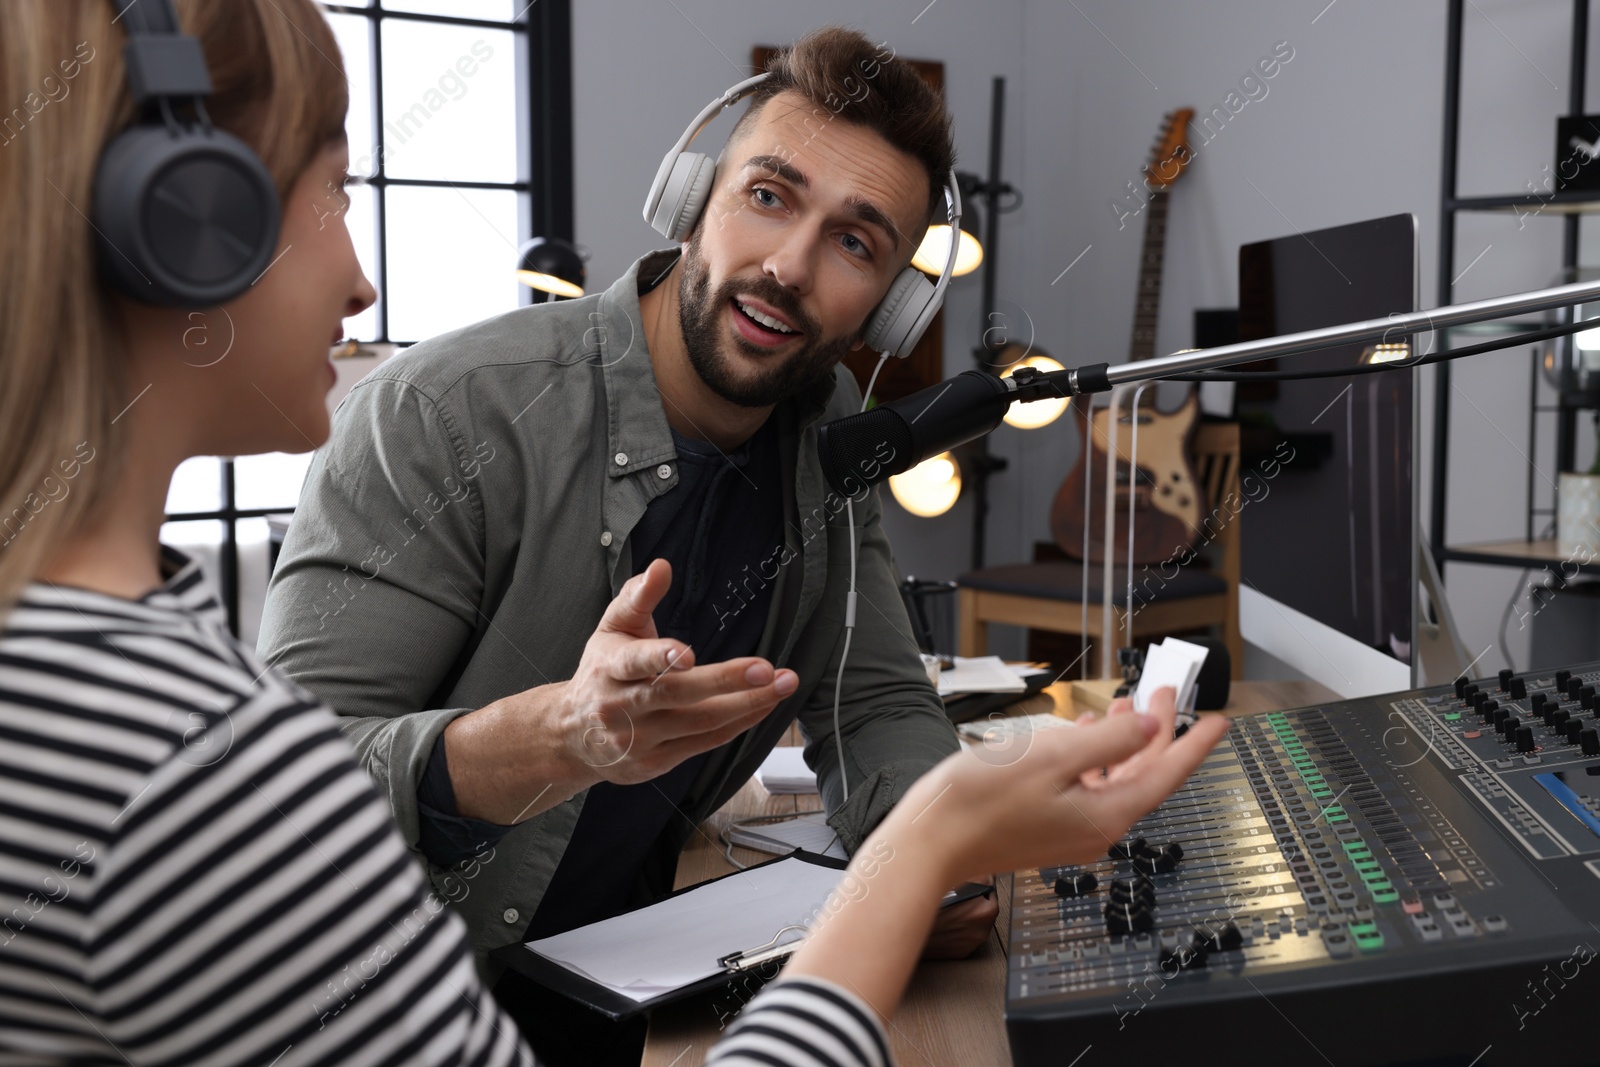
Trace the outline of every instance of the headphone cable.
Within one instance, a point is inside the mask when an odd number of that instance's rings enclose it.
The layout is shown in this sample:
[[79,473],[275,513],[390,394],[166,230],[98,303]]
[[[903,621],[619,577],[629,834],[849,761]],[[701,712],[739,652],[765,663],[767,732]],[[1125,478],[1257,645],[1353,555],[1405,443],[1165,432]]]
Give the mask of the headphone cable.
[[[849,530],[849,590],[846,603],[844,644],[836,677],[833,713],[833,724],[844,802],[849,800],[849,787],[840,722],[842,682],[856,619],[857,546],[852,499],[846,495],[846,511]],[[889,352],[883,352],[869,379],[862,401],[861,412],[867,411],[878,374],[889,358]]]

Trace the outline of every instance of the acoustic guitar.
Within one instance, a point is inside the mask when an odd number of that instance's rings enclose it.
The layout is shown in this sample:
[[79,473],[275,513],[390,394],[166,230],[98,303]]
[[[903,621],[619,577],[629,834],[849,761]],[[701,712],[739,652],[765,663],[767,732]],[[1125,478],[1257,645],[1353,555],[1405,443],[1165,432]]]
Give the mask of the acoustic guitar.
[[[1198,395],[1192,386],[1181,407],[1168,413],[1155,408],[1153,384],[1144,394],[1135,412],[1125,404],[1118,407],[1116,502],[1113,559],[1126,557],[1129,511],[1134,513],[1133,564],[1157,564],[1196,541],[1205,504],[1190,458],[1190,446],[1199,415]],[[1186,170],[1191,158],[1186,129],[1194,113],[1190,108],[1168,113],[1144,172],[1149,194],[1129,360],[1153,358],[1161,289],[1169,188]],[[1091,444],[1058,489],[1051,511],[1051,530],[1058,545],[1072,557],[1097,564],[1106,559],[1103,480],[1112,409],[1108,407],[1094,411]],[[1084,480],[1092,468],[1088,537],[1085,543]],[[1080,440],[1085,436],[1085,416],[1079,402],[1072,405]],[[1139,428],[1136,464],[1129,466],[1135,420]]]

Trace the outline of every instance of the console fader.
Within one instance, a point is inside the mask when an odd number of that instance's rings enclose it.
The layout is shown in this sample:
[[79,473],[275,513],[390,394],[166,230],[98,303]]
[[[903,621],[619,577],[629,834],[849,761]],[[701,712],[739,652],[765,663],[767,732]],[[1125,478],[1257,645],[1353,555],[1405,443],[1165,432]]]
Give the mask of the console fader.
[[1519,675],[1242,718],[1189,782],[1095,864],[1018,872],[1014,884],[1006,1010],[1013,1060],[1020,1067],[1171,1062],[1245,1064],[1540,1064],[1600,1064],[1600,965],[1594,965],[1600,934],[1600,663],[1566,670]]

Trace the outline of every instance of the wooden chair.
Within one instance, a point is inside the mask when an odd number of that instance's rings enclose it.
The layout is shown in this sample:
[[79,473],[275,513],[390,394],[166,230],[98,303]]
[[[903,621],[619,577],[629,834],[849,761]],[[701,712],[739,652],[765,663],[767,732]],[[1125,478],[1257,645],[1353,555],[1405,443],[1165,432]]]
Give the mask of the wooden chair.
[[[1233,678],[1241,677],[1243,645],[1239,630],[1240,532],[1243,499],[1240,495],[1239,426],[1233,423],[1201,423],[1193,440],[1196,475],[1205,489],[1210,521],[1202,520],[1203,533],[1196,554],[1210,551],[1217,559],[1213,570],[1199,559],[1181,568],[1172,565],[1135,568],[1134,597],[1137,608],[1116,638],[1121,644],[1219,626],[1230,655]],[[987,623],[1001,623],[1096,638],[1102,629],[1102,567],[1091,563],[1087,635],[1081,603],[1083,563],[1076,561],[1004,564],[970,572],[959,578],[958,645],[961,656],[983,655],[987,646]],[[1113,626],[1127,619],[1127,567],[1116,566]]]

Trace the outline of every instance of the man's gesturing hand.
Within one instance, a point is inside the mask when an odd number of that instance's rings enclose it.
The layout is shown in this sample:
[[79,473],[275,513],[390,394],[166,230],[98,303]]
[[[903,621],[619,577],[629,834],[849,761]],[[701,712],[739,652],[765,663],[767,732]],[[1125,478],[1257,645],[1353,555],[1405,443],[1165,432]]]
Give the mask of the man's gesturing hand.
[[644,572],[629,581],[610,605],[588,642],[574,677],[565,684],[565,713],[558,724],[573,757],[594,770],[598,779],[627,784],[655,778],[691,756],[720,746],[760,720],[798,687],[798,678],[792,670],[775,671],[766,660],[750,656],[696,668],[693,650],[679,641],[658,637],[652,614],[671,584],[670,564],[656,559]]
[[722,745],[756,723],[798,688],[798,678],[792,670],[775,671],[768,661],[751,656],[705,666],[694,666],[694,651],[680,641],[659,637],[652,614],[671,585],[671,565],[658,559],[626,583],[603,615],[570,680],[523,691],[456,720],[445,731],[446,756],[460,814],[504,824],[521,822],[601,780],[630,785],[657,777],[691,756]]

